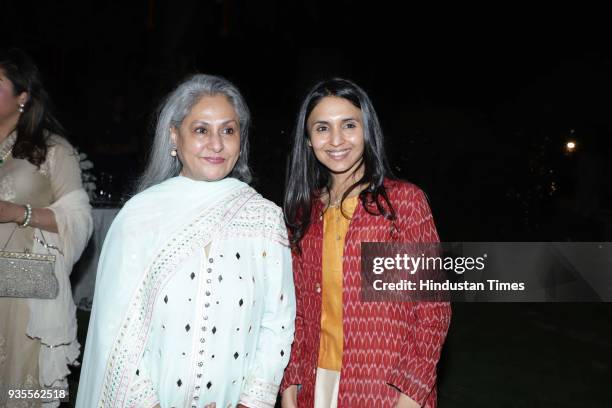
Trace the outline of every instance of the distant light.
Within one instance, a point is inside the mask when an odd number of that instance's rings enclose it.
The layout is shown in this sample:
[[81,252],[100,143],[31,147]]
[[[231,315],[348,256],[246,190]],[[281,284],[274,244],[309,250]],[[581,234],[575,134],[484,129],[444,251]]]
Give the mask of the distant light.
[[566,144],[566,151],[571,153],[571,152],[575,151],[576,147],[577,146],[575,141],[568,141]]

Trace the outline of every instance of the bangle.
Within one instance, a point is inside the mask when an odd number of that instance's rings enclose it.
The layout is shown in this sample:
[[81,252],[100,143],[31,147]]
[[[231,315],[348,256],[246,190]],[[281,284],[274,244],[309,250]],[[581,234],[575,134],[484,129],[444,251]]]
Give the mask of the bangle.
[[31,220],[32,214],[32,208],[30,204],[26,204],[25,207],[24,219],[23,223],[17,225],[21,228],[25,228],[28,227]]

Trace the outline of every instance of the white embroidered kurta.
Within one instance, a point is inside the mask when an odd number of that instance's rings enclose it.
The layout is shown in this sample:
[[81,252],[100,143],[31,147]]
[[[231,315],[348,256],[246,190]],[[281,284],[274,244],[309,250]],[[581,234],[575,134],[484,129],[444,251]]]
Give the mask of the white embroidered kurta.
[[177,176],[136,196],[126,204],[109,231],[101,257],[77,403],[77,407],[151,407],[158,403],[163,407],[202,407],[213,402],[219,407],[233,407],[239,402],[253,408],[274,406],[280,382],[288,360],[294,331],[295,303],[290,254],[281,210],[242,182],[232,179],[209,183]]

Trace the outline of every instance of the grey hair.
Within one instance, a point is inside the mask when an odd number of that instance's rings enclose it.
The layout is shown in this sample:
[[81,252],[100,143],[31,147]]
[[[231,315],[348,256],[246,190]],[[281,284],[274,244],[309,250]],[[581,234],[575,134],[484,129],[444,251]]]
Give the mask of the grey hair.
[[240,132],[240,155],[229,176],[236,178],[246,183],[250,183],[252,176],[248,164],[248,157],[249,145],[248,136],[250,121],[250,112],[243,97],[236,86],[224,78],[216,76],[201,74],[195,74],[177,86],[177,88],[166,97],[160,106],[153,144],[151,148],[147,165],[144,172],[137,182],[136,193],[140,192],[179,174],[182,168],[180,160],[170,154],[174,147],[170,137],[170,130],[172,126],[179,128],[185,118],[202,97],[220,95],[225,95],[234,108],[239,118]]

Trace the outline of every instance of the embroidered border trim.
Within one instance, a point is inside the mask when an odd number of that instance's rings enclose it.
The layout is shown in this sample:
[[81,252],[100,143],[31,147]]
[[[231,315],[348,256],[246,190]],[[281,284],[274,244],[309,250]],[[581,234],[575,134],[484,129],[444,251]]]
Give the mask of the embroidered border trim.
[[249,377],[245,384],[239,400],[242,404],[252,408],[273,408],[275,405],[278,392],[279,386],[275,384],[267,382],[257,378]]

